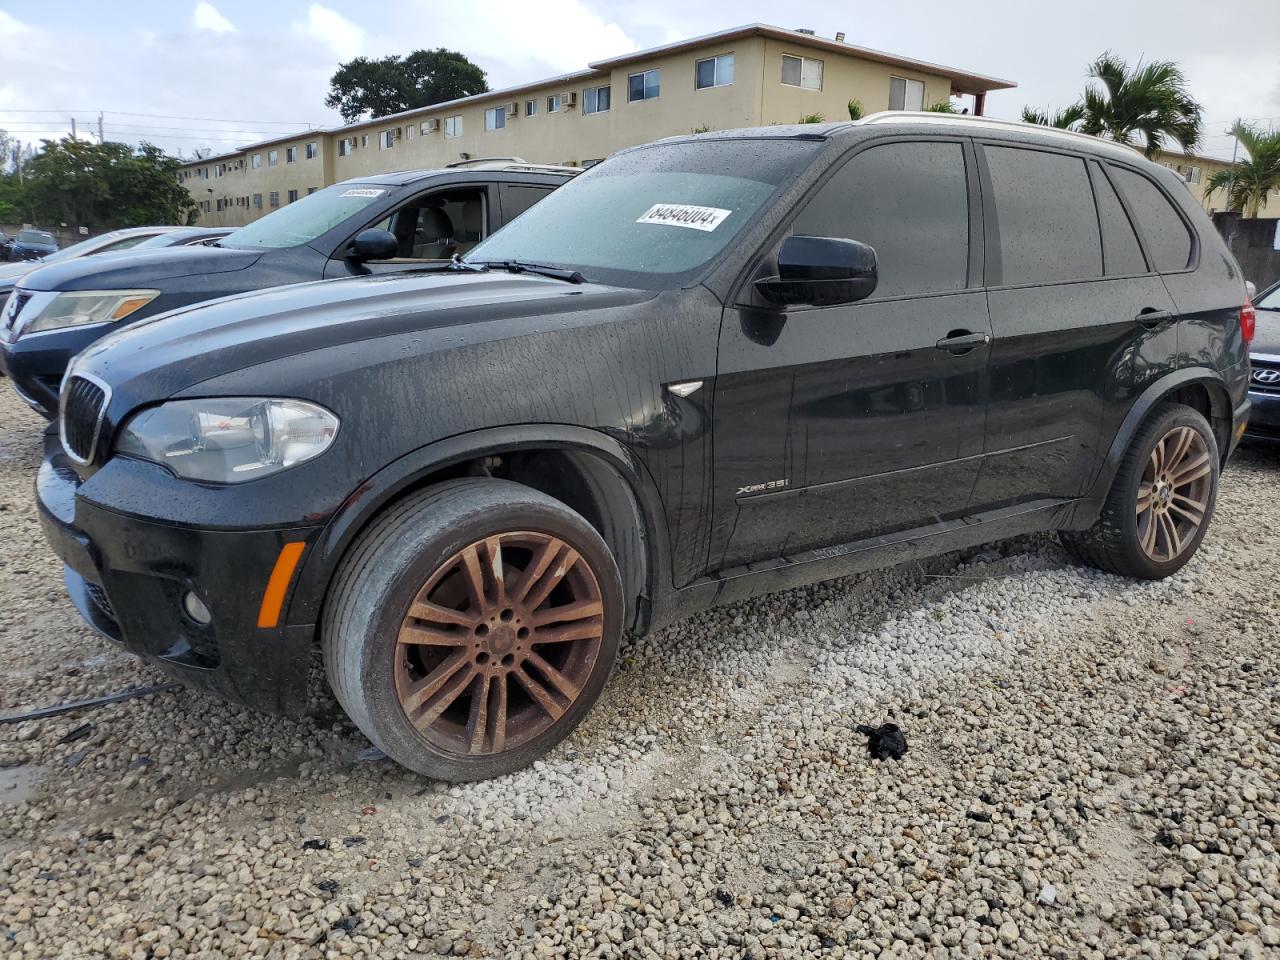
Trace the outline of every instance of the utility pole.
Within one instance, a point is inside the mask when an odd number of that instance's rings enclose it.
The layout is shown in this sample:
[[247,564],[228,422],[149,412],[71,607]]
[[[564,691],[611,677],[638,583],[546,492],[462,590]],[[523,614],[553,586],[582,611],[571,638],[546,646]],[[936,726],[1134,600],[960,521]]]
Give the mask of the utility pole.
[[102,111],[100,111],[98,119],[98,132],[100,143],[105,143],[104,122],[104,116]]
[[73,116],[71,119],[71,136],[72,140],[77,139],[76,124],[76,120]]
[[[1232,205],[1233,184],[1236,167],[1239,142],[1233,132],[1233,153],[1230,172],[1227,185],[1227,200],[1229,207]],[[1233,131],[1239,127],[1242,119],[1238,117],[1232,129]],[[1244,211],[1242,203],[1241,208],[1241,216],[1243,217]]]

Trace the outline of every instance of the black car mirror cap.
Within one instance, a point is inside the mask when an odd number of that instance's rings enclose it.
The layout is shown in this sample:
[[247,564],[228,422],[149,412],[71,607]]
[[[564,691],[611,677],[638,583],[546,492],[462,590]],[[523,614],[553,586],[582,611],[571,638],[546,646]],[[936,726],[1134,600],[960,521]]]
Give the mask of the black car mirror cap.
[[778,275],[755,281],[756,290],[769,302],[784,306],[797,305],[825,306],[856,302],[872,294],[878,284],[878,270],[875,250],[871,246],[851,239],[822,237],[792,236],[784,241],[778,255]]
[[387,229],[369,228],[358,233],[352,241],[346,259],[359,262],[395,259],[399,252],[399,239]]

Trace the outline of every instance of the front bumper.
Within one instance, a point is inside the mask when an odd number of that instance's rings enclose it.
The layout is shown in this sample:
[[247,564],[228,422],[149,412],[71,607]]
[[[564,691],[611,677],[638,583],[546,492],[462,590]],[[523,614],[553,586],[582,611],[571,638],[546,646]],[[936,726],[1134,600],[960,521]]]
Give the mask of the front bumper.
[[63,376],[72,359],[85,348],[107,333],[112,328],[107,325],[94,325],[81,329],[71,328],[21,336],[15,339],[7,339],[13,335],[8,330],[0,340],[0,369],[11,381],[20,398],[45,419],[52,420],[57,415],[59,390]]
[[1248,395],[1252,405],[1245,436],[1250,438],[1274,441],[1280,441],[1280,393],[1251,390]]
[[[257,627],[264,590],[284,543],[309,540],[318,528],[242,529],[201,529],[118,512],[85,496],[52,428],[45,435],[45,454],[36,482],[40,519],[47,540],[64,563],[68,591],[79,612],[94,629],[188,684],[258,710],[295,715],[305,712],[315,624],[291,624],[282,616],[279,627]],[[208,624],[199,624],[184,612],[183,596],[194,591],[213,616]],[[174,479],[176,495],[184,482]]]

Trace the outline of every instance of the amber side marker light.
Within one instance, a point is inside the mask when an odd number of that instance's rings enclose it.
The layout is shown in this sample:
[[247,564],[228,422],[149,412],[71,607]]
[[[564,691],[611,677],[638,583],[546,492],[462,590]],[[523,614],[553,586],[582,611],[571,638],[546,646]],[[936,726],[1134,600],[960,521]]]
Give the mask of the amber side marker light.
[[283,604],[289,585],[305,547],[305,542],[290,542],[282,546],[266,586],[257,620],[257,627],[262,628],[274,628],[278,625]]

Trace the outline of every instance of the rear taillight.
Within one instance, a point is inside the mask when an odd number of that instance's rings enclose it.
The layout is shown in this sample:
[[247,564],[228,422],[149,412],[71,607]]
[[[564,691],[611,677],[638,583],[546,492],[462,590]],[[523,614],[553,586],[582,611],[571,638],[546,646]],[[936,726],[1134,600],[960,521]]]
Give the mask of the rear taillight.
[[1250,299],[1247,295],[1240,311],[1240,326],[1244,342],[1248,344],[1252,342],[1255,333],[1256,319],[1256,311]]

